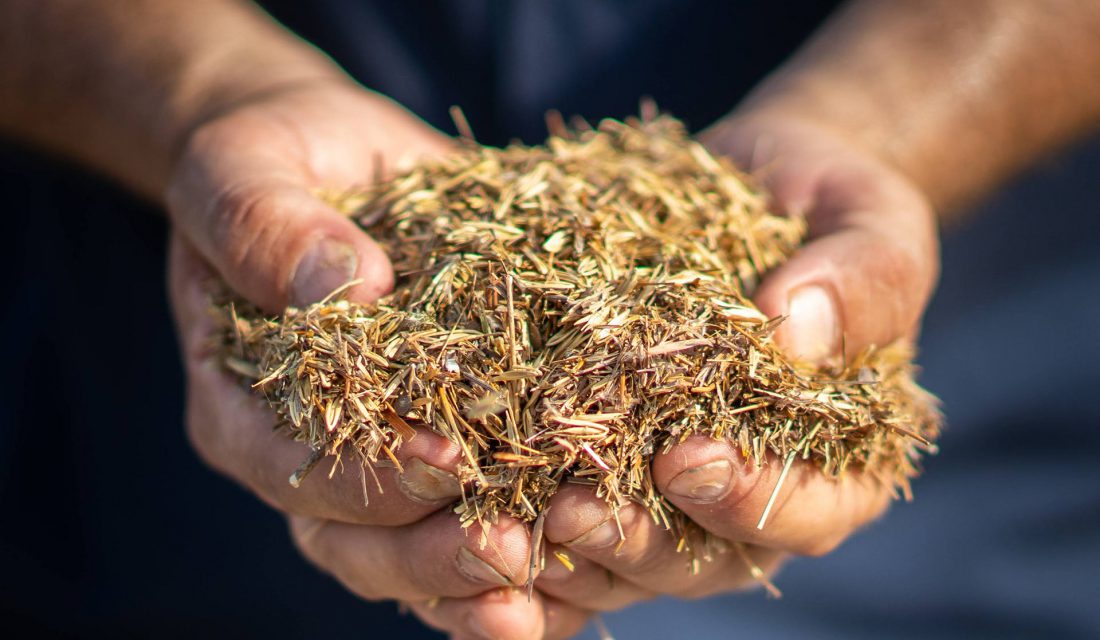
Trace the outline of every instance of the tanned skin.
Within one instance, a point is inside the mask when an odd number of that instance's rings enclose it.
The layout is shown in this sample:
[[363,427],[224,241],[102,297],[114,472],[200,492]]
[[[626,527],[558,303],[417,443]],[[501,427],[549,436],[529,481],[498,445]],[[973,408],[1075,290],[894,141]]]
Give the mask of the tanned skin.
[[[188,432],[200,456],[289,517],[293,539],[306,556],[364,598],[404,600],[428,624],[462,638],[560,638],[575,634],[593,610],[616,609],[660,593],[695,597],[754,585],[739,555],[723,554],[691,576],[666,535],[634,504],[619,513],[628,538],[620,549],[607,506],[583,486],[566,486],[554,499],[545,528],[551,551],[569,553],[576,570],[569,573],[552,560],[537,579],[534,599],[509,587],[526,582],[530,529],[506,518],[493,527],[485,549],[463,533],[447,507],[459,491],[452,472],[460,459],[454,445],[426,430],[399,451],[406,474],[383,468],[365,506],[354,470],[292,490],[284,479],[305,456],[304,445],[270,438],[271,413],[224,374],[206,347],[211,331],[203,282],[215,273],[246,297],[268,309],[315,300],[348,279],[361,278],[350,297],[367,302],[388,291],[393,277],[383,251],[354,225],[314,197],[316,187],[347,188],[376,172],[448,150],[451,141],[388,99],[357,85],[330,60],[245,0],[132,0],[116,2],[0,0],[0,132],[86,165],[165,205],[174,227],[168,275],[188,380]],[[1097,128],[1100,114],[1100,4],[1092,0],[858,0],[847,4],[799,51],[726,117],[700,135],[713,151],[730,155],[765,180],[779,209],[807,217],[812,235],[804,248],[763,282],[754,299],[770,315],[788,315],[776,338],[794,356],[819,361],[915,335],[938,272],[936,212],[954,214],[1036,159]],[[683,443],[652,463],[663,494],[714,535],[744,544],[753,562],[769,573],[789,554],[824,554],[887,509],[888,489],[856,471],[837,482],[796,463],[764,531],[754,526],[782,465],[754,468],[728,445],[700,437]]]

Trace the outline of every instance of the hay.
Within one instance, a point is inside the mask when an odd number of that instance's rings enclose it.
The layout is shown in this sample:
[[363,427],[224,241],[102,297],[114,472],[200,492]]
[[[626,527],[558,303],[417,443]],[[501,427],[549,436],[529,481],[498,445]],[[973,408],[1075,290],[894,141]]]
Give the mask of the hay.
[[423,424],[461,446],[464,495],[455,507],[464,524],[492,522],[501,513],[534,522],[562,481],[589,483],[613,505],[637,501],[684,540],[684,518],[654,487],[648,459],[693,433],[734,441],[745,458],[764,465],[769,451],[781,462],[810,459],[831,477],[858,466],[906,493],[921,452],[930,449],[940,426],[934,400],[913,382],[909,350],[903,343],[868,351],[848,362],[817,368],[786,360],[771,338],[778,321],[761,315],[748,298],[764,273],[780,264],[797,248],[806,230],[802,221],[768,214],[765,197],[749,179],[690,139],[678,121],[660,117],[558,131],[541,147],[485,148],[468,141],[459,151],[353,196],[332,199],[388,250],[398,277],[395,292],[369,307],[335,299],[268,319],[246,303],[221,304],[228,364],[266,396],[287,432],[317,452],[292,478],[296,484],[320,456],[352,453],[367,464],[388,457]]

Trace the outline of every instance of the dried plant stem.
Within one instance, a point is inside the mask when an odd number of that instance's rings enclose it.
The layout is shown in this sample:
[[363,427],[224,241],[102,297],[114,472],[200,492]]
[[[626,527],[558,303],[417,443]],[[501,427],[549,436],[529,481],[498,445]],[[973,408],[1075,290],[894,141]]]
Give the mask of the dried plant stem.
[[775,485],[767,503],[756,526],[757,530],[762,530],[773,507],[798,452],[793,450],[788,453],[780,475]]
[[[385,457],[401,470],[394,452],[420,429],[431,429],[459,446],[464,495],[455,508],[464,525],[489,526],[501,513],[537,524],[562,481],[589,485],[612,506],[638,502],[677,537],[680,549],[690,549],[691,524],[658,493],[650,473],[650,457],[697,433],[732,442],[744,458],[761,465],[769,454],[784,460],[784,468],[758,526],[763,527],[795,460],[803,459],[831,478],[861,467],[906,495],[922,452],[933,450],[940,419],[933,399],[913,382],[910,347],[897,343],[820,367],[789,361],[771,339],[780,319],[766,318],[749,299],[762,276],[796,251],[806,231],[802,220],[769,214],[766,195],[723,159],[714,157],[688,136],[678,121],[649,112],[642,119],[566,127],[560,117],[549,117],[553,134],[543,146],[482,147],[466,139],[459,151],[353,194],[327,196],[386,248],[397,275],[396,290],[373,305],[353,304],[339,296],[271,318],[229,294],[215,301],[224,330],[225,365],[264,393],[288,433],[316,451],[291,477],[297,485],[322,456],[353,453],[369,464]],[[543,559],[532,551],[532,569]]]
[[782,593],[768,577],[766,573],[759,567],[751,557],[746,549],[744,544],[739,542],[733,544],[735,551],[744,563],[751,577],[773,598],[782,598]]

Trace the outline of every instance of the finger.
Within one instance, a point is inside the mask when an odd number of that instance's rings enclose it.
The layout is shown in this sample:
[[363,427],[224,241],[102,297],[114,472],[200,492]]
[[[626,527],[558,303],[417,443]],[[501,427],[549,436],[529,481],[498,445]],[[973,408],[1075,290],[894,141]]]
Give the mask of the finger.
[[755,296],[756,303],[769,316],[787,316],[776,332],[776,340],[792,357],[819,362],[842,352],[853,357],[869,346],[884,346],[914,333],[935,279],[935,260],[927,246],[903,235],[899,229],[876,229],[869,225],[849,228],[813,241],[765,279]]
[[525,590],[499,589],[478,596],[462,599],[443,599],[426,603],[415,603],[410,606],[419,617],[432,627],[450,633],[452,638],[463,640],[553,640],[571,638],[582,630],[590,614],[584,610],[535,592],[529,602]]
[[655,480],[661,493],[694,521],[718,537],[803,555],[820,555],[830,551],[857,529],[880,515],[891,501],[891,485],[858,471],[851,471],[839,478],[826,477],[816,466],[800,460],[794,462],[780,487],[763,528],[757,528],[783,472],[783,462],[769,454],[766,464],[759,468],[750,460],[745,460],[735,445],[703,436],[693,436],[669,451],[655,456],[652,467]]
[[615,575],[607,568],[563,546],[548,543],[546,550],[545,565],[535,581],[535,587],[544,593],[567,603],[593,611],[613,611],[655,597],[656,593]]
[[[681,597],[697,597],[748,587],[755,583],[746,564],[724,544],[709,546],[701,534],[691,540],[694,555],[679,551],[677,541],[668,531],[656,523],[645,508],[633,503],[620,507],[616,519],[614,510],[588,486],[566,485],[554,496],[548,513],[545,531],[548,540],[560,544],[610,571],[619,579],[626,580],[650,592],[674,595]],[[773,551],[760,551],[758,561],[766,571],[773,570],[778,564],[781,554]]]
[[[354,96],[338,96],[327,103],[329,111],[318,111],[314,104],[292,96],[283,101],[300,101],[286,114],[277,106],[268,106],[264,115],[216,120],[193,131],[177,165],[167,197],[171,217],[192,243],[234,290],[269,311],[279,311],[289,303],[300,305],[319,300],[348,281],[360,279],[362,283],[347,290],[350,298],[368,302],[391,290],[393,277],[386,253],[352,221],[314,196],[314,188],[342,188],[370,180],[382,151],[391,148],[399,155],[413,150],[424,155],[442,152],[448,146],[445,138],[391,103]],[[299,121],[308,120],[311,133],[321,138],[320,149],[310,149],[310,139],[299,130]],[[356,131],[369,107],[378,125],[369,131]],[[335,119],[351,123],[347,132],[325,131],[326,122]],[[350,103],[356,108],[349,113],[329,112]],[[347,138],[362,135],[362,144],[346,143]],[[382,161],[382,168],[390,169],[393,163]]]
[[291,303],[300,305],[319,300],[348,281],[362,279],[362,284],[349,291],[349,295],[368,302],[390,291],[393,282],[388,260],[383,250],[350,220],[316,198],[288,168],[271,159],[226,154],[213,142],[207,142],[200,133],[190,146],[167,198],[173,219],[233,290],[269,311],[278,311]]
[[296,489],[287,481],[291,473],[311,454],[308,446],[271,430],[277,420],[262,398],[257,398],[226,372],[211,348],[216,330],[203,284],[212,275],[177,233],[171,243],[170,291],[189,380],[187,422],[189,435],[196,450],[212,466],[242,483],[271,505],[290,513],[354,523],[396,525],[411,523],[453,502],[462,492],[454,473],[461,450],[448,440],[422,428],[395,453],[405,473],[389,466],[364,467],[355,455],[346,456],[341,465],[331,458],[321,463]]
[[501,586],[519,586],[525,584],[528,573],[530,534],[525,524],[503,516],[484,533],[484,545],[480,527],[463,528],[454,513],[438,512],[417,523],[402,527],[362,526],[298,517],[291,517],[292,534],[302,553],[319,567],[330,573],[350,590],[367,599],[427,600],[436,597],[469,597]]
[[791,356],[816,362],[843,351],[851,357],[871,345],[883,346],[914,333],[938,274],[938,247],[934,215],[927,201],[902,176],[857,151],[850,144],[819,128],[783,121],[781,138],[769,133],[769,128],[738,124],[720,125],[705,136],[717,151],[730,154],[761,177],[778,209],[805,216],[809,224],[808,243],[764,279],[753,299],[768,316],[786,316],[775,337]]

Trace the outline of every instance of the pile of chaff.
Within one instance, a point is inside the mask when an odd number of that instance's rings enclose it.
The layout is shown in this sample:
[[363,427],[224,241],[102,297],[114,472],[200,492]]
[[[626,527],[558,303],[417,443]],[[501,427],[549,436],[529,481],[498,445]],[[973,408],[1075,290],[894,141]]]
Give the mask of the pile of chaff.
[[[290,434],[314,448],[314,457],[354,453],[365,465],[388,456],[422,424],[460,445],[465,495],[455,508],[465,524],[491,522],[502,512],[531,522],[563,481],[589,483],[612,504],[637,501],[673,530],[682,532],[682,516],[654,489],[649,462],[652,455],[695,433],[736,442],[745,457],[762,464],[770,451],[779,462],[809,459],[831,476],[859,466],[906,493],[921,451],[930,449],[940,426],[934,400],[913,382],[909,350],[901,344],[870,351],[837,366],[816,368],[787,360],[771,340],[779,319],[768,319],[748,300],[760,278],[795,251],[804,237],[804,222],[768,213],[764,194],[723,159],[713,157],[672,118],[661,117],[558,130],[543,146],[482,147],[470,141],[448,158],[423,163],[403,175],[337,201],[388,251],[398,278],[395,292],[369,307],[335,299],[270,318],[239,302],[218,307],[226,322],[225,346],[231,368],[252,377]],[[311,466],[306,463],[291,480],[296,483]]]

